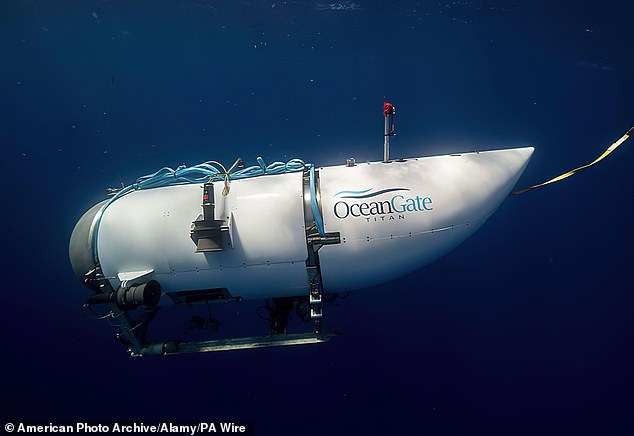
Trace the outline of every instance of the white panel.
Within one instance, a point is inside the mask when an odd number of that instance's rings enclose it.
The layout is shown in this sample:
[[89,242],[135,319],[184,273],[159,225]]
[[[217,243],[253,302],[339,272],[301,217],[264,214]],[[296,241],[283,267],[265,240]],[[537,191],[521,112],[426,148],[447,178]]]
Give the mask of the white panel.
[[343,244],[324,246],[319,253],[323,279],[327,292],[352,289],[383,282],[411,271],[445,254],[476,230],[507,196],[524,169],[532,153],[532,148],[516,149],[412,159],[402,162],[360,164],[354,167],[329,167],[320,169],[321,201],[326,232],[340,232]]
[[232,181],[228,197],[221,196],[223,183],[215,183],[216,218],[228,220],[231,215],[231,238],[226,238],[224,252],[196,253],[196,246],[190,235],[192,222],[202,213],[202,185],[180,185],[133,192],[113,202],[105,211],[100,228],[98,250],[102,268],[106,276],[113,277],[120,273],[150,269],[154,269],[153,277],[159,280],[165,291],[186,290],[227,287],[234,296],[262,298],[272,295],[297,295],[307,293],[308,279],[305,264],[307,253],[304,224],[302,192],[302,172]]
[[233,235],[235,248],[240,249],[244,255],[247,264],[258,264],[297,261],[305,261],[307,257],[307,250],[304,225],[302,172],[241,180],[237,183],[232,182],[231,193],[232,198],[231,209],[233,216]]
[[[192,223],[202,212],[202,190],[201,185],[185,185],[172,187],[174,192],[168,194],[168,206],[164,212],[166,219],[165,239],[166,245],[169,249],[167,253],[171,272],[183,272],[222,268],[224,266],[242,266],[244,259],[242,252],[226,245],[224,252],[196,253],[196,245],[190,235]],[[222,184],[215,184],[214,194],[215,192],[216,217],[220,218],[225,200],[230,205],[232,191],[236,190],[239,183],[232,183],[230,194],[227,199],[221,198]],[[226,287],[225,284],[217,287]]]
[[119,273],[154,269],[157,273],[169,271],[166,255],[164,232],[164,219],[163,212],[168,198],[165,194],[171,188],[160,188],[152,190],[134,192],[117,199],[104,212],[100,224],[97,243],[99,258],[105,277],[114,277]]
[[442,230],[416,233],[391,239],[360,239],[344,240],[340,246],[324,246],[320,252],[320,263],[325,290],[329,292],[346,291],[375,285],[392,280],[413,271],[422,266],[431,262],[450,251],[477,229],[478,225],[468,224],[451,227]]

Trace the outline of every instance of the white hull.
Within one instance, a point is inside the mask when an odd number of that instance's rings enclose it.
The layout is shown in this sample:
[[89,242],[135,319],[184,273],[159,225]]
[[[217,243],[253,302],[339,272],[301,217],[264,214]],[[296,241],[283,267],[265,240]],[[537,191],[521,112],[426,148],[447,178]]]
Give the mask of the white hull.
[[[351,290],[383,283],[413,271],[437,259],[457,246],[478,229],[510,193],[526,166],[534,148],[523,148],[412,159],[403,162],[362,164],[354,168],[336,167],[325,168],[320,172],[322,201],[326,231],[341,231],[342,244],[322,247],[320,257],[324,286],[328,289]],[[345,199],[351,203],[391,200],[396,195],[394,210],[407,209],[404,213],[381,214],[340,219],[334,214],[334,206],[345,195],[334,196],[342,190],[362,190],[373,188],[368,194],[385,189],[403,187],[410,191],[394,191],[361,200]]]
[[[135,191],[116,200],[106,208],[101,219],[96,250],[104,276],[108,278],[113,289],[117,289],[121,281],[147,271],[147,277],[159,282],[164,293],[225,287],[234,298],[257,299],[308,294],[310,280],[306,264],[308,253],[306,238],[306,205],[310,200],[303,186],[303,176],[300,172],[258,177],[232,181],[229,194],[225,197],[215,188],[216,219],[225,221],[227,229],[223,251],[200,253],[190,235],[192,223],[201,212],[201,186],[191,184]],[[321,246],[319,260],[325,293],[357,289],[386,282],[428,264],[454,248],[480,227],[508,195],[522,173],[534,148],[515,149],[409,159],[402,162],[359,164],[353,167],[341,166],[319,168],[318,200],[326,233],[339,233],[341,243]]]

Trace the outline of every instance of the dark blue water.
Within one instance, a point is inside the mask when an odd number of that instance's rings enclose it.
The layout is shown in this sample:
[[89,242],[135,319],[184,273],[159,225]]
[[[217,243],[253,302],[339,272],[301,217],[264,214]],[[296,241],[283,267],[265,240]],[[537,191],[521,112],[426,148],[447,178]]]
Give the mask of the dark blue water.
[[[2,378],[0,419],[8,421],[216,420],[237,419],[251,422],[257,434],[632,434],[634,427],[632,248],[634,240],[631,173],[634,156],[632,139],[598,166],[558,184],[508,200],[474,237],[436,263],[387,285],[353,293],[329,320],[345,334],[323,345],[132,360],[113,338],[114,328],[86,316],[81,306],[89,292],[73,276],[67,256],[68,238],[77,219],[111,187],[161,168],[215,159],[230,164],[238,155],[252,163],[259,154],[269,162],[297,157],[320,165],[339,164],[352,155],[360,162],[382,158],[383,100],[393,101],[399,112],[392,156],[413,156],[533,144],[537,149],[519,185],[533,184],[589,161],[634,124],[633,6],[629,2],[365,1],[322,2],[246,1],[22,1],[3,1],[0,7],[0,167],[4,180],[2,208]],[[252,326],[262,327],[253,313]]]

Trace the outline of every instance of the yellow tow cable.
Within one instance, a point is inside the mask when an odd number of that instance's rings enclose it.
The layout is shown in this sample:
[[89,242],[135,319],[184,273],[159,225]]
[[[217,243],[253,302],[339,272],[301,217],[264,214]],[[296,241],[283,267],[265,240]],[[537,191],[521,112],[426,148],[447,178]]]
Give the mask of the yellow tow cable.
[[529,191],[567,178],[582,170],[590,167],[602,160],[618,147],[632,135],[634,134],[634,127],[632,127],[619,139],[607,148],[600,156],[590,163],[579,167],[546,181],[521,190],[511,192],[512,195],[519,195]]

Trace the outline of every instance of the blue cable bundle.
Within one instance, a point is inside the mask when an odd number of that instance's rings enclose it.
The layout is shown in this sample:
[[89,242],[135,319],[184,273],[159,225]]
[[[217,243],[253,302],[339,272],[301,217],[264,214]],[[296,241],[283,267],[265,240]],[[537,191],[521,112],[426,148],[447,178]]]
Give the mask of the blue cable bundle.
[[[215,165],[211,163],[203,163],[190,167],[182,165],[175,170],[165,167],[152,174],[146,175],[137,179],[136,183],[132,184],[118,192],[110,201],[109,203],[122,196],[134,190],[155,188],[179,184],[202,183],[211,180],[223,180],[226,174]],[[310,167],[299,159],[292,159],[287,162],[275,162],[267,166],[262,158],[257,158],[258,165],[251,166],[228,174],[229,180],[241,179],[259,176],[301,171]]]
[[280,174],[300,171],[311,168],[312,164],[305,164],[301,159],[292,159],[287,162],[275,162],[267,166],[262,158],[258,156],[256,165],[233,172],[228,173],[219,169],[214,163],[208,162],[189,167],[181,165],[175,170],[168,167],[164,167],[152,174],[139,177],[135,183],[124,188],[115,194],[104,207],[95,225],[94,238],[94,255],[97,260],[97,238],[101,217],[106,208],[117,199],[135,190],[149,189],[173,185],[184,184],[204,183],[208,181],[229,179],[233,180],[249,178],[264,175]]

